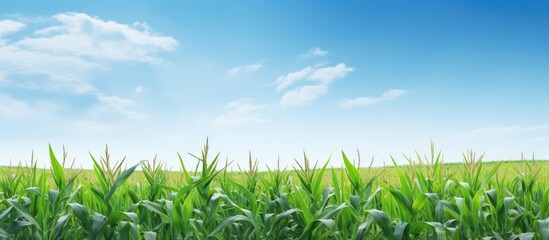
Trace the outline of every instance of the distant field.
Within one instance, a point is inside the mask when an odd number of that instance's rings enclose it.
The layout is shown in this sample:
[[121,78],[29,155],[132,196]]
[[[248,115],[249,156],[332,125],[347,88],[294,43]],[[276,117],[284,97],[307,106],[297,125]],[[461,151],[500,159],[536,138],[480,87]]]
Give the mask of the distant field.
[[342,155],[344,168],[332,169],[325,166],[315,166],[306,159],[296,163],[296,170],[259,172],[254,162],[241,172],[229,172],[214,158],[209,157],[207,145],[196,161],[197,166],[182,166],[182,171],[166,171],[160,162],[147,162],[124,169],[122,163],[111,162],[108,158],[94,159],[95,170],[65,169],[51,151],[51,170],[13,166],[0,168],[0,238],[17,239],[205,239],[471,239],[549,239],[549,161],[523,160],[500,162],[482,162],[480,158],[471,153],[466,155],[463,163],[444,164],[433,150],[429,159],[415,159],[408,165],[368,168],[359,168]]
[[[507,178],[514,178],[516,174],[528,171],[528,167],[535,167],[540,169],[549,170],[549,160],[518,160],[494,161],[483,161],[483,172],[488,172],[499,163],[504,162],[499,168],[498,174],[501,175],[508,170]],[[373,167],[363,166],[357,169],[364,178],[375,178],[375,183],[381,185],[388,184],[398,186],[399,184],[397,169],[392,165],[381,167]],[[460,174],[467,165],[464,163],[451,162],[442,164],[442,171],[447,176],[459,179]],[[181,170],[168,170],[164,168],[163,171],[166,177],[165,180],[167,184],[176,185],[186,182],[184,174]],[[94,170],[90,169],[65,169],[66,174],[70,176],[77,175],[76,182],[79,182],[95,178]],[[145,173],[139,168],[127,179],[128,184],[146,183]],[[7,175],[15,174],[27,168],[21,168],[17,166],[0,166],[0,172]],[[245,181],[242,178],[242,172],[233,170],[233,171],[226,170],[227,174],[237,181]],[[45,169],[37,168],[39,174],[45,173],[51,181],[47,182],[53,187],[55,182],[51,178],[51,173],[50,169]],[[297,177],[294,168],[287,168],[283,170],[290,179]],[[412,171],[414,166],[408,164],[399,166],[404,170]],[[540,177],[549,178],[549,171],[540,171],[538,175]],[[257,173],[264,178],[269,176],[269,171],[264,171]],[[323,180],[327,185],[331,181],[330,176],[325,175]],[[343,167],[333,169],[339,174],[345,171]],[[194,170],[195,166],[191,166],[188,170]],[[298,165],[294,163],[294,167],[299,169]],[[221,170],[223,167],[217,167]],[[422,166],[427,168],[430,166]]]

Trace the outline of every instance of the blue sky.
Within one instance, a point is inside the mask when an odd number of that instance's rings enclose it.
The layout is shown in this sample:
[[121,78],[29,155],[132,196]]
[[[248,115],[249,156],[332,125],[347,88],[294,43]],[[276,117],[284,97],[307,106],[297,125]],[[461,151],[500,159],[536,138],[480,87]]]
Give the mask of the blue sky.
[[291,165],[294,158],[300,159],[304,150],[312,160],[324,161],[333,153],[333,165],[340,165],[340,150],[352,153],[359,148],[364,159],[375,157],[375,164],[389,163],[390,155],[404,163],[403,154],[428,153],[430,139],[444,151],[446,161],[460,161],[462,152],[470,149],[482,153],[490,160],[514,159],[535,153],[537,158],[549,158],[549,114],[545,110],[549,103],[546,93],[549,85],[549,4],[535,1],[423,1],[332,2],[302,1],[282,4],[274,1],[247,2],[167,1],[74,2],[70,1],[42,2],[18,1],[0,3],[0,156],[3,164],[27,160],[33,148],[41,163],[47,163],[47,143],[58,149],[65,145],[77,166],[91,167],[87,151],[98,156],[107,143],[114,157],[127,156],[130,163],[155,156],[177,169],[176,152],[198,152],[208,136],[214,151],[221,152],[221,157],[242,164],[247,161],[248,151],[264,165],[273,166],[279,156],[283,165]]

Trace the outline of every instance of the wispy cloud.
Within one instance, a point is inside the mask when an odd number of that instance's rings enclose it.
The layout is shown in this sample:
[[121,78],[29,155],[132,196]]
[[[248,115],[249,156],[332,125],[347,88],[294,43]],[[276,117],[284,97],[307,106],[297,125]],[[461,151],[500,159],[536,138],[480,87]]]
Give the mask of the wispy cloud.
[[257,113],[260,110],[266,107],[266,105],[260,105],[252,103],[249,99],[240,99],[231,102],[226,105],[226,112],[222,114],[215,118],[212,122],[214,125],[221,126],[232,126],[245,124],[250,123],[258,123],[267,122],[269,121],[258,116]]
[[309,104],[317,99],[327,93],[329,87],[325,85],[307,85],[298,88],[294,90],[289,91],[283,95],[280,101],[280,104],[285,107],[288,106],[305,106]]
[[[93,85],[90,76],[95,71],[109,71],[110,63],[117,62],[134,62],[152,64],[162,63],[158,53],[173,51],[177,46],[177,41],[169,36],[164,36],[152,33],[147,24],[138,22],[131,24],[124,24],[113,21],[102,19],[82,13],[61,13],[48,18],[41,18],[37,20],[20,22],[8,19],[0,20],[0,73],[2,84],[7,87],[47,91],[63,91],[71,93],[75,97],[82,95],[91,95],[96,97],[100,109],[109,109],[130,118],[142,118],[143,115],[127,109],[138,104],[133,101],[115,96],[107,96],[99,89]],[[19,31],[24,28],[31,30],[17,35],[8,34]],[[25,104],[19,103],[20,108],[25,110]],[[12,105],[18,103],[11,101]]]
[[305,80],[314,81],[324,85],[328,85],[337,79],[342,78],[346,76],[355,69],[351,67],[347,67],[345,63],[340,63],[336,65],[331,67],[319,67],[325,64],[314,66],[309,66],[297,71],[288,73],[288,74],[278,77],[275,83],[277,91],[283,90],[285,88],[301,80]]
[[484,138],[491,137],[507,136],[525,134],[545,130],[549,130],[549,124],[533,125],[522,126],[518,125],[491,124],[486,126],[475,129],[461,133],[456,134],[459,136],[474,137],[480,137]]
[[305,53],[304,53],[299,56],[303,58],[307,57],[318,56],[323,56],[328,54],[329,52],[318,47],[310,49]]
[[[93,69],[100,69],[102,65],[75,57],[59,55],[55,55],[48,53],[39,52],[10,45],[4,47],[0,47],[0,73],[9,76],[18,76],[24,78],[31,76],[39,81],[34,83],[41,88],[53,90],[66,90],[76,94],[89,93],[97,90],[86,80],[88,72]],[[14,86],[18,86],[18,82],[14,82]]]
[[25,28],[26,25],[23,23],[15,21],[8,19],[4,20],[0,20],[0,36],[1,38],[4,34],[5,35],[19,31],[24,28]]
[[135,111],[129,109],[138,105],[135,101],[129,99],[125,99],[118,96],[107,96],[100,94],[97,97],[100,103],[95,109],[97,111],[109,112],[113,112],[121,114],[131,119],[141,119],[145,118],[145,115]]
[[227,73],[227,74],[231,75],[235,75],[241,73],[249,73],[258,71],[262,66],[262,64],[260,63],[255,63],[251,64],[248,64],[243,66],[231,68]]
[[308,76],[314,71],[314,67],[307,67],[300,70],[293,72],[288,73],[287,75],[278,77],[276,81],[275,82],[277,91],[283,90],[285,88],[289,86],[295,82],[299,80],[304,79]]
[[282,90],[295,83],[302,80],[306,80],[315,83],[312,85],[307,85],[296,88],[285,93],[280,100],[280,104],[283,106],[305,106],[327,93],[330,85],[332,83],[336,80],[345,77],[354,70],[352,67],[347,67],[345,63],[341,63],[330,67],[312,67],[310,66],[294,72],[288,73],[287,75],[281,76],[275,81],[277,91]]
[[35,117],[52,111],[58,109],[57,105],[51,102],[45,101],[34,101],[32,102],[14,98],[8,95],[0,95],[0,118],[5,117],[12,119],[16,119],[24,117]]
[[317,81],[325,85],[329,85],[330,84],[337,79],[345,77],[355,69],[351,67],[347,67],[345,63],[340,63],[335,66],[331,67],[329,67],[319,68],[308,77],[309,80]]
[[372,105],[380,103],[394,99],[399,97],[403,95],[407,92],[407,90],[401,89],[392,89],[384,93],[379,97],[360,97],[352,99],[346,99],[340,102],[339,106],[342,108],[346,109],[355,107]]
[[118,23],[113,21],[107,21],[82,13],[63,13],[52,16],[55,21],[59,24],[35,31],[37,37],[25,38],[16,43],[16,45],[39,51],[51,53],[57,55],[65,55],[83,57],[88,57],[99,60],[122,61],[157,63],[162,61],[155,56],[158,52],[174,50],[177,45],[177,41],[171,37],[167,36],[161,36],[151,33],[148,24],[136,22],[130,25]]
[[10,96],[2,95],[0,95],[0,114],[1,114],[10,118],[14,118],[24,116],[29,116],[33,115],[33,109],[32,111],[30,104],[25,101],[15,99]]

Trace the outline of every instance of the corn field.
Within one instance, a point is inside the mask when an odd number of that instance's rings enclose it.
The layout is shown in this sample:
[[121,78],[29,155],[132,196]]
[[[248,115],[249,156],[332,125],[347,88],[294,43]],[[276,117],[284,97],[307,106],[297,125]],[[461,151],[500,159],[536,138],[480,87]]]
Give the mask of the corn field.
[[[41,170],[34,164],[2,169],[0,184],[0,239],[7,239],[295,239],[545,239],[549,239],[549,182],[540,165],[533,161],[522,161],[521,165],[504,162],[484,166],[481,157],[471,153],[464,154],[462,164],[454,165],[452,172],[432,146],[429,157],[408,158],[409,165],[399,166],[394,159],[390,175],[382,169],[360,168],[342,152],[343,168],[338,169],[328,168],[329,160],[322,166],[311,164],[307,157],[297,163],[294,170],[270,169],[265,172],[258,172],[258,163],[250,158],[248,169],[236,173],[227,170],[228,164],[219,163],[219,154],[211,157],[207,142],[200,155],[191,155],[198,164],[188,169],[180,154],[181,171],[175,174],[164,169],[164,164],[155,160],[124,168],[123,161],[112,163],[107,152],[100,159],[90,155],[94,168],[90,174],[65,168],[66,153],[59,161],[50,146],[50,169]],[[140,179],[135,179],[136,174],[141,174]]]

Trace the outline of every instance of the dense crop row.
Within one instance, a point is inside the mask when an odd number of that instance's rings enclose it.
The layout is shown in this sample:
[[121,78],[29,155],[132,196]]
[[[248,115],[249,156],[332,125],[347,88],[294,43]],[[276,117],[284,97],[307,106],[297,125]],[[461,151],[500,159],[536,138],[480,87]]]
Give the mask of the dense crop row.
[[395,185],[377,180],[380,173],[357,168],[343,152],[344,169],[331,169],[324,166],[311,166],[306,157],[294,171],[271,170],[258,173],[257,164],[250,159],[250,168],[237,174],[226,171],[226,166],[219,165],[218,156],[209,159],[207,143],[200,156],[193,156],[198,162],[196,169],[190,170],[183,163],[180,156],[182,170],[180,183],[172,184],[162,164],[155,161],[140,163],[144,178],[143,182],[127,181],[139,165],[122,170],[122,162],[112,164],[107,153],[100,159],[92,158],[94,165],[93,175],[81,176],[63,168],[65,157],[59,162],[50,147],[51,171],[43,174],[33,163],[30,167],[18,167],[9,171],[4,169],[0,181],[0,238],[5,239],[273,239],[549,239],[549,180],[539,175],[541,169],[533,162],[524,162],[525,167],[518,170],[505,163],[494,164],[490,169],[484,169],[482,161],[473,154],[464,155],[464,163],[458,171],[447,173],[440,157],[433,149],[429,160],[419,158],[403,168],[394,163]]

